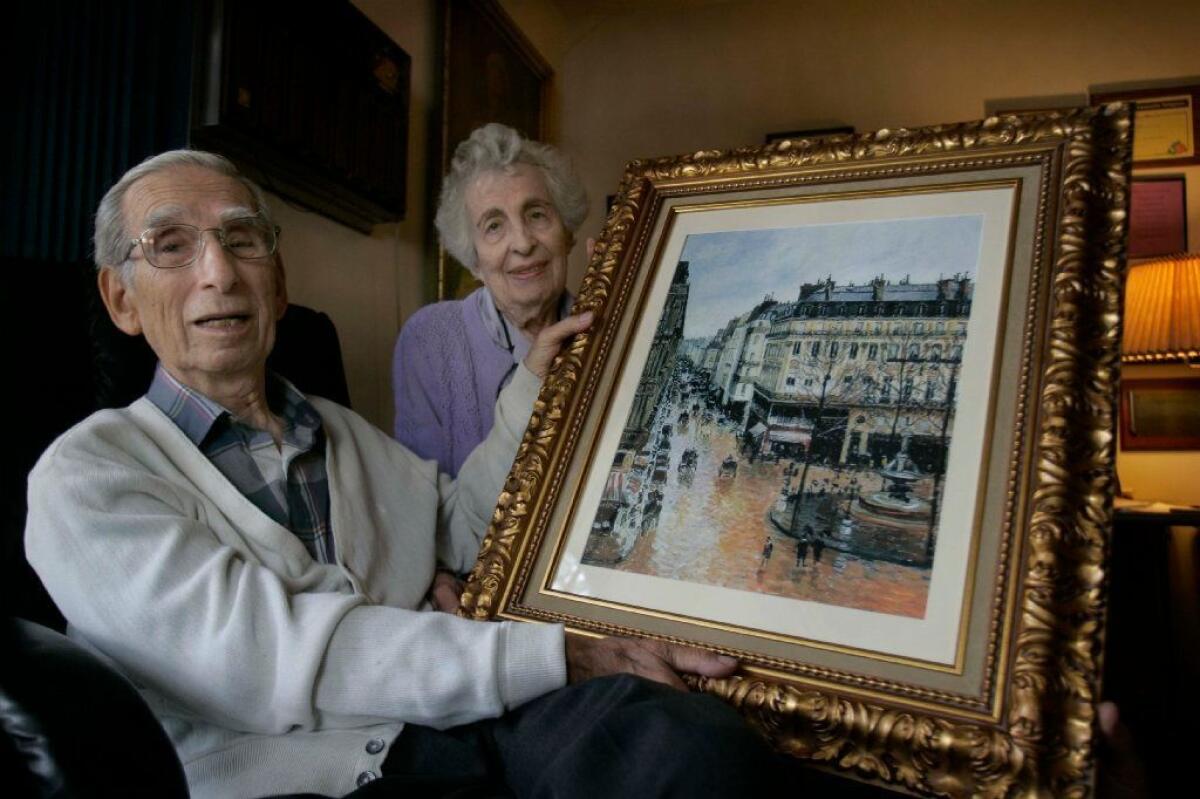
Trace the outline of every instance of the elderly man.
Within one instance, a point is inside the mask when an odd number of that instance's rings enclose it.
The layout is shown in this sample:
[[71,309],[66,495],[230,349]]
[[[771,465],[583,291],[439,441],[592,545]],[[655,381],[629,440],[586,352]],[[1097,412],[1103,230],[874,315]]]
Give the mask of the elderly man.
[[436,568],[468,569],[512,459],[540,381],[563,340],[591,324],[587,314],[546,327],[496,404],[495,427],[453,481],[345,408],[301,393],[264,367],[287,296],[275,228],[260,190],[217,155],[177,150],[149,159],[126,174],[106,195],[97,212],[96,255],[100,293],[115,324],[127,334],[144,334],[160,362],[148,394],[126,408],[99,412],[57,439],[30,474],[27,555],[64,614],[74,637],[108,657],[137,684],[178,748],[194,796],[231,797],[301,792],[341,795],[379,779],[364,792],[479,778],[522,795],[728,795],[769,771],[768,755],[732,711],[715,701],[658,685],[680,685],[676,670],[723,676],[735,664],[697,651],[623,639],[566,638],[558,625],[474,622],[431,611],[425,598]]

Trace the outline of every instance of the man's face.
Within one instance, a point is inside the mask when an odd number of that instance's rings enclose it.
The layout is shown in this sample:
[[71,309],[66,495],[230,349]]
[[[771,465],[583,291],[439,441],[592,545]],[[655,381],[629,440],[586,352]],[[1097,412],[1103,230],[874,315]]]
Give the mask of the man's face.
[[[117,326],[130,335],[143,334],[165,368],[182,383],[210,395],[227,390],[245,379],[258,380],[265,374],[265,361],[273,345],[276,322],[288,304],[282,271],[276,257],[242,261],[227,252],[212,231],[203,234],[205,241],[200,257],[188,267],[160,270],[146,261],[140,245],[130,255],[132,274],[127,283],[113,269],[100,270],[100,286],[107,308]],[[257,210],[248,191],[236,180],[200,167],[177,167],[154,173],[134,183],[125,194],[122,211],[130,239],[151,226],[182,222],[202,229],[214,228],[231,219],[253,215]]]

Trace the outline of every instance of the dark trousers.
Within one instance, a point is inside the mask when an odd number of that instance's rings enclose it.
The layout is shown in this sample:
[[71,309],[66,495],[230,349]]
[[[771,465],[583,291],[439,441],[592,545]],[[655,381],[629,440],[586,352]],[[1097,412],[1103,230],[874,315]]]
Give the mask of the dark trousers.
[[780,761],[732,708],[713,697],[676,691],[638,678],[623,675],[588,681],[553,692],[500,717],[440,731],[409,724],[394,742],[382,769],[384,776],[347,795],[353,799],[517,797],[521,799],[636,797],[736,797],[779,789]]

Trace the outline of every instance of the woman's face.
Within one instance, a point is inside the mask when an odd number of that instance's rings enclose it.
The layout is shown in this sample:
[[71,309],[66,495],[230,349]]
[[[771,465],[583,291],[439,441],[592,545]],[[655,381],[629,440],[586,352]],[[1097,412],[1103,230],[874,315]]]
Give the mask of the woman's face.
[[479,277],[491,292],[501,312],[513,322],[523,326],[531,315],[544,315],[552,312],[565,288],[567,257],[573,242],[570,232],[565,228],[539,170],[531,165],[517,163],[507,170],[483,173],[466,189],[465,199],[476,254]]

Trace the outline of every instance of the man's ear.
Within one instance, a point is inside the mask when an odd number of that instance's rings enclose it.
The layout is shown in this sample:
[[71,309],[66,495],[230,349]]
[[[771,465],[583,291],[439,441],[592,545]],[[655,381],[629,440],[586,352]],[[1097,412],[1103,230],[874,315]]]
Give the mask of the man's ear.
[[126,284],[121,275],[120,268],[105,266],[100,269],[97,278],[100,295],[113,323],[126,334],[135,335],[142,333],[142,327],[134,299],[132,287]]

